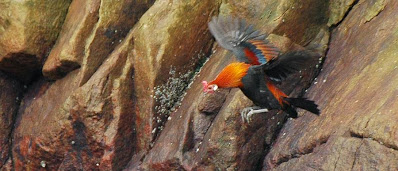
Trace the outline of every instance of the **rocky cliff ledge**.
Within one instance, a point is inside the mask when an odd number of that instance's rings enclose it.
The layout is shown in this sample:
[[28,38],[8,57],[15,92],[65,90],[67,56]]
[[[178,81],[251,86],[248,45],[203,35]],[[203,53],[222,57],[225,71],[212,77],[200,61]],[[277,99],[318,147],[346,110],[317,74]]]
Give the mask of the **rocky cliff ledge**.
[[[331,0],[327,1],[311,0],[241,0],[116,0],[29,0],[11,1],[0,1],[0,170],[349,170],[398,170],[398,0]],[[284,52],[298,49],[309,48],[322,54],[322,58],[309,64],[307,69],[290,76],[281,86],[283,90],[294,96],[304,96],[316,101],[322,111],[319,117],[300,110],[298,119],[289,119],[285,114],[274,111],[253,117],[254,122],[248,124],[241,121],[240,110],[253,104],[237,89],[223,90],[211,95],[202,93],[201,81],[213,79],[222,68],[234,60],[233,55],[216,44],[206,25],[212,17],[220,14],[244,18],[262,32],[271,34],[267,38]]]

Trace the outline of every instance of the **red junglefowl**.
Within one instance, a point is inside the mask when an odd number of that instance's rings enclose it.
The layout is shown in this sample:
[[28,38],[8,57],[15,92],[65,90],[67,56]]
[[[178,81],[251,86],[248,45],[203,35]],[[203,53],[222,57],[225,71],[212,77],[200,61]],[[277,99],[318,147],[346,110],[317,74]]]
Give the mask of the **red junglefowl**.
[[297,117],[297,113],[294,107],[302,108],[316,114],[320,114],[316,104],[312,101],[301,98],[290,98],[284,93],[276,87],[274,83],[279,83],[290,74],[305,68],[308,61],[316,59],[316,54],[306,50],[300,51],[289,52],[281,55],[279,50],[266,39],[267,35],[263,34],[254,29],[253,25],[248,25],[244,20],[230,17],[218,17],[214,17],[209,23],[209,29],[212,34],[220,46],[233,52],[233,53],[241,63],[234,63],[229,65],[218,75],[216,79],[208,83],[206,81],[202,82],[204,86],[204,91],[209,93],[213,92],[219,88],[230,88],[239,87],[247,97],[253,101],[257,106],[246,108],[242,111],[242,118],[248,120],[252,114],[266,112],[270,109],[280,109],[286,111],[293,118]]
[[[209,82],[203,81],[202,83],[204,87],[204,92],[208,93],[212,93],[219,88],[240,88],[241,90],[256,106],[244,109],[241,114],[243,121],[250,121],[251,115],[258,113],[268,112],[268,110],[277,109],[287,112],[291,117],[296,118],[297,114],[295,107],[301,108],[319,115],[320,112],[315,103],[305,98],[293,98],[289,97],[283,92],[275,86],[271,79],[266,74],[268,69],[274,69],[280,67],[276,65],[272,67],[268,65],[255,66],[241,62],[239,63],[232,63],[226,66],[218,75],[214,80]],[[296,58],[297,56],[292,56],[282,57],[282,59]]]
[[[253,25],[247,25],[245,21],[246,20],[229,17],[213,17],[209,24],[209,29],[212,34],[220,45],[224,48],[232,51],[239,61],[242,62],[253,65],[271,65],[271,67],[267,67],[266,73],[270,79],[276,82],[280,82],[290,74],[306,67],[305,63],[309,60],[318,59],[314,57],[314,53],[307,51],[299,51],[289,52],[282,55],[284,57],[279,57],[280,53],[279,49],[266,40],[267,35],[255,30]],[[276,65],[279,67],[272,67]]]

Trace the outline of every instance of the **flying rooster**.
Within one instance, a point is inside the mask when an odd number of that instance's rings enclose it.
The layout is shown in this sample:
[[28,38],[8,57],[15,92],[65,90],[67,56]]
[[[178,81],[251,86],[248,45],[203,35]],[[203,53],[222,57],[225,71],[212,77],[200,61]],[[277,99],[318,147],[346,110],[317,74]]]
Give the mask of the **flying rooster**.
[[279,83],[285,79],[288,75],[304,68],[305,64],[308,60],[314,59],[314,54],[305,50],[280,54],[279,49],[266,40],[267,35],[263,34],[254,29],[253,25],[247,25],[244,20],[236,19],[229,17],[214,17],[209,24],[209,29],[220,46],[233,52],[240,62],[230,64],[224,68],[214,80],[208,83],[204,80],[202,83],[204,87],[204,92],[211,93],[215,91],[219,88],[240,88],[243,92],[257,106],[245,108],[241,113],[243,121],[250,121],[252,114],[267,112],[272,109],[277,109],[285,111],[293,118],[297,117],[296,107],[304,109],[319,115],[320,112],[317,105],[312,101],[302,98],[293,98],[289,97],[274,84]]
[[260,70],[266,70],[266,68],[254,66],[241,62],[236,62],[228,65],[221,71],[215,79],[209,82],[203,81],[204,92],[208,93],[212,93],[216,91],[220,88],[240,88],[244,95],[248,97],[257,106],[246,108],[241,113],[243,121],[250,121],[251,116],[254,114],[266,112],[272,109],[277,109],[285,111],[293,118],[297,118],[297,114],[295,107],[301,108],[318,115],[320,114],[318,107],[314,102],[305,98],[292,98],[288,96],[282,91],[276,87],[272,80]]

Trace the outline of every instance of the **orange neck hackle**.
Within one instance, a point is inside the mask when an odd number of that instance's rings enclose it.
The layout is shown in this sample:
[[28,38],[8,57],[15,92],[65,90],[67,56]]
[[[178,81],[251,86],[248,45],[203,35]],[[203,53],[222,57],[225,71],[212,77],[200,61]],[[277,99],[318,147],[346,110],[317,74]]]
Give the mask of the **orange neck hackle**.
[[209,85],[215,84],[216,85],[220,88],[229,88],[242,87],[243,85],[241,79],[246,75],[250,65],[242,62],[236,62],[228,65],[219,73],[215,80],[211,81]]

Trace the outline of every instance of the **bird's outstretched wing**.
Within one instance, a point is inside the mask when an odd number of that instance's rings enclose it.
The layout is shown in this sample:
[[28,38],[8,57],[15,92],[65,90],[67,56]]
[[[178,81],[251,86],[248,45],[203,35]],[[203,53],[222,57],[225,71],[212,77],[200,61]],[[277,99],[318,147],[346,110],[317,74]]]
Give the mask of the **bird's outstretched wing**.
[[251,39],[259,39],[259,40],[263,39],[268,35],[261,35],[260,32],[254,29],[253,25],[247,25],[245,21],[237,18],[233,18],[230,16],[225,17],[221,16],[217,17],[213,17],[211,21],[210,21],[208,25],[210,31],[220,45],[224,48],[230,50],[232,50],[241,43]]
[[279,49],[272,45],[272,44],[265,40],[248,40],[248,41],[241,44],[244,48],[243,50],[246,56],[252,65],[259,65],[264,64],[278,57],[279,53]]
[[301,70],[308,66],[309,62],[313,60],[317,60],[318,59],[320,55],[316,53],[307,50],[304,50],[300,51],[295,51],[286,53],[281,55],[277,58],[275,58],[267,63],[262,65],[258,69],[262,69],[265,74],[272,80],[278,82],[284,80],[288,75]]
[[208,25],[210,31],[215,38],[218,43],[224,48],[229,50],[235,52],[239,50],[244,50],[241,53],[248,59],[243,61],[237,56],[241,62],[249,62],[250,64],[257,65],[265,64],[266,63],[279,55],[279,49],[274,46],[265,38],[269,35],[264,34],[260,34],[260,32],[254,29],[254,25],[247,24],[245,20],[237,18],[219,16],[220,17],[213,17]]

